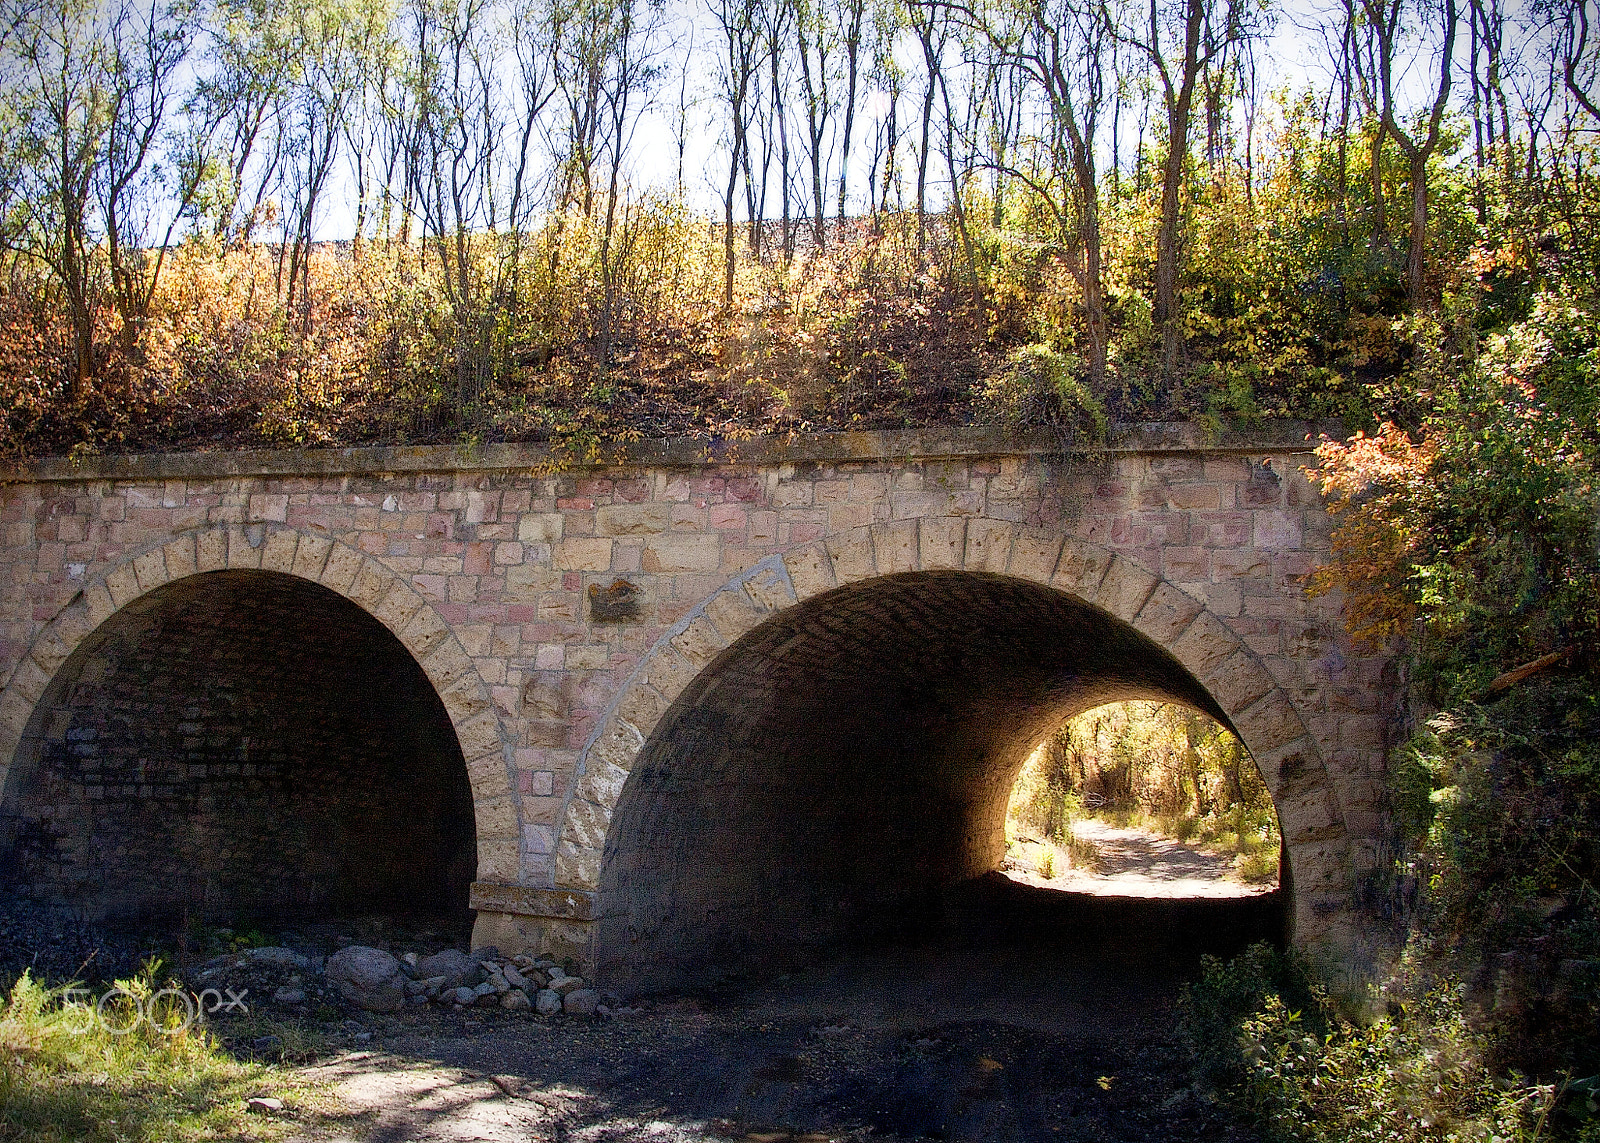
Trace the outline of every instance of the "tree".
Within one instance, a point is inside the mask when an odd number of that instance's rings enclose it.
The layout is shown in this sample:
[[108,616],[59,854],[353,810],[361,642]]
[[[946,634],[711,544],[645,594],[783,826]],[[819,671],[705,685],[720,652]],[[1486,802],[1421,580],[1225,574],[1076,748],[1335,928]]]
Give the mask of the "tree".
[[[723,197],[724,311],[732,313],[736,264],[733,213],[738,180],[744,173],[748,192],[750,184],[749,159],[752,104],[751,87],[764,61],[762,57],[763,37],[753,6],[741,0],[711,0],[710,12],[722,36],[722,49],[718,74],[721,95],[728,107],[730,148],[727,179]],[[753,210],[748,212],[752,228],[756,223]]]
[[[1448,105],[1453,76],[1453,56],[1458,20],[1457,0],[1345,0],[1350,18],[1362,43],[1355,59],[1369,111],[1380,120],[1382,132],[1396,141],[1407,161],[1411,196],[1411,215],[1407,263],[1408,304],[1413,313],[1426,307],[1426,259],[1428,224],[1428,164],[1443,140],[1444,113]],[[1399,122],[1394,74],[1406,40],[1416,33],[1437,33],[1430,43],[1438,61],[1433,101],[1423,114],[1421,127],[1406,131]]]
[[1182,322],[1177,299],[1182,247],[1183,186],[1186,176],[1194,97],[1204,71],[1227,48],[1252,32],[1250,0],[1185,0],[1164,10],[1155,0],[1150,0],[1146,15],[1125,25],[1120,35],[1149,59],[1157,82],[1165,115],[1166,141],[1161,171],[1160,215],[1155,263],[1153,317],[1161,338],[1161,373],[1170,381],[1176,377],[1183,346]]

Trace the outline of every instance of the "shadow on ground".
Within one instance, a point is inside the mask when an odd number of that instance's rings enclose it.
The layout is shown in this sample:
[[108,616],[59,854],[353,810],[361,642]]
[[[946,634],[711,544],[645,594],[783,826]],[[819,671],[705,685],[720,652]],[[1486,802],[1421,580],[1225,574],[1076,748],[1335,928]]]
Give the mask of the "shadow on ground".
[[1186,1058],[1175,1034],[1177,996],[1204,952],[1228,953],[1277,930],[1277,895],[1209,901],[1091,898],[1021,885],[1001,877],[986,879],[951,898],[943,941],[918,947],[858,951],[778,979],[723,987],[706,995],[649,1000],[637,1014],[604,1021],[518,1019],[491,1010],[394,1019],[376,1027],[375,1050],[308,1069],[336,1086],[354,1118],[313,1134],[319,1139],[633,1141],[778,1140],[1214,1141],[1251,1139],[1249,1132],[1189,1085]]

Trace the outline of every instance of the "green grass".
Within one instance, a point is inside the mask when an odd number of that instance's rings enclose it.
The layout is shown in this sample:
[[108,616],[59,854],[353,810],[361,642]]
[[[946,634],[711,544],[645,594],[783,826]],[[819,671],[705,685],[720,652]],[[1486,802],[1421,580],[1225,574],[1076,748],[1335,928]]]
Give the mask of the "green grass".
[[[48,988],[25,974],[15,983],[0,1010],[0,1140],[34,1143],[171,1143],[190,1140],[276,1140],[298,1125],[295,1118],[313,1110],[318,1093],[277,1068],[241,1061],[227,1054],[203,1024],[183,1027],[185,1012],[174,998],[160,998],[155,966],[133,980],[116,982],[130,995],[154,1010],[158,1026],[130,1019],[134,1008],[123,994],[102,1008],[103,1019],[97,1019],[94,1004],[60,988]],[[248,1098],[271,1095],[284,1101],[282,1117],[247,1112]],[[125,1034],[115,1034],[110,1028],[132,1026]]]

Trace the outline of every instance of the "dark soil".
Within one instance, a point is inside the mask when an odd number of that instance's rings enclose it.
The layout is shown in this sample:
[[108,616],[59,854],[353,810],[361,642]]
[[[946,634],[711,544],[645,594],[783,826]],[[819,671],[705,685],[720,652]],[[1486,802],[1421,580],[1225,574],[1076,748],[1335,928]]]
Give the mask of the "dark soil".
[[[1228,945],[1226,933],[1201,934],[1193,902],[1142,902],[1132,912],[1187,911],[1167,920],[1167,937],[1138,950],[1129,942],[1057,934],[1048,944],[946,940],[937,945],[854,953],[799,973],[693,995],[647,999],[613,1019],[537,1019],[480,1009],[366,1018],[361,1052],[309,1067],[309,1074],[332,1084],[351,1109],[335,1136],[315,1128],[313,1139],[438,1140],[706,1141],[711,1140],[1104,1140],[1245,1141],[1256,1136],[1192,1082],[1187,1052],[1177,1032],[1179,995],[1197,969],[1200,947]],[[1146,935],[1162,930],[1160,917],[1133,917],[1127,901],[1112,901],[1115,916]]]

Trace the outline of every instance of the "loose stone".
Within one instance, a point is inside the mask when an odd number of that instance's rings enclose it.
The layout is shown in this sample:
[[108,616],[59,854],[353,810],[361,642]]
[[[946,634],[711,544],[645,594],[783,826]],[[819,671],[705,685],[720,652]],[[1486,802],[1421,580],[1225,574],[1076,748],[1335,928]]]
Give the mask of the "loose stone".
[[401,1007],[405,998],[405,977],[396,958],[384,951],[369,947],[353,945],[340,950],[328,959],[327,978],[349,1002],[370,1011],[393,1011]]

